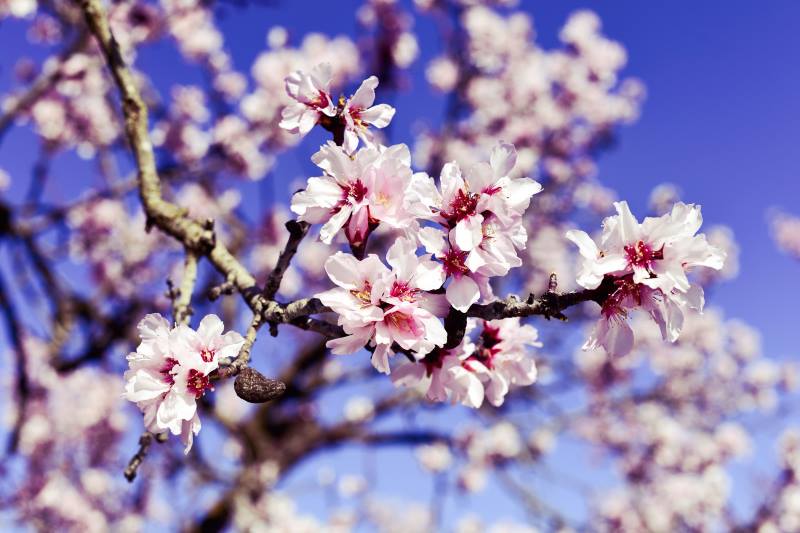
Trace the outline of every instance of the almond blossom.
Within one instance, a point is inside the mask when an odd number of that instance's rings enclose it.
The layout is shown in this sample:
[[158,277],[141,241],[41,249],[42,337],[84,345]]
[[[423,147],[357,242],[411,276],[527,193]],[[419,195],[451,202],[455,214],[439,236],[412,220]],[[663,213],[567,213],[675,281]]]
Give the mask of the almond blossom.
[[364,80],[354,94],[346,101],[342,113],[345,123],[344,142],[343,147],[349,153],[355,152],[360,138],[367,146],[372,145],[373,137],[368,127],[371,126],[382,129],[389,125],[395,113],[395,109],[387,104],[373,105],[375,98],[375,89],[379,84],[377,76],[371,76]]
[[316,295],[320,300],[339,315],[338,321],[347,335],[327,342],[333,353],[343,354],[352,353],[369,343],[373,349],[372,362],[376,369],[386,374],[390,373],[389,358],[394,352],[392,347],[394,343],[420,357],[446,342],[447,334],[437,315],[445,312],[435,296],[426,292],[440,288],[445,279],[442,267],[428,256],[416,257],[416,246],[409,239],[398,239],[387,253],[387,261],[392,268],[388,269],[373,253],[362,260],[341,252],[330,257],[325,266],[328,276],[338,287]]
[[305,135],[313,128],[322,116],[333,117],[337,114],[337,107],[330,94],[330,87],[332,76],[331,64],[324,63],[316,66],[309,74],[298,69],[285,79],[286,92],[295,101],[283,109],[280,127],[296,134]]
[[398,367],[392,375],[392,381],[396,386],[417,387],[430,401],[448,401],[476,408],[480,407],[485,399],[495,406],[502,405],[511,385],[526,386],[535,382],[537,375],[535,361],[528,352],[528,347],[541,347],[538,337],[538,332],[533,326],[521,325],[518,318],[481,322],[482,330],[476,341],[471,340],[469,334],[479,325],[474,319],[468,322],[467,333],[457,347],[450,349],[437,347],[417,362],[408,362]]
[[427,250],[442,262],[445,274],[451,280],[447,287],[445,292],[448,303],[458,310],[464,312],[473,304],[482,299],[487,301],[493,297],[493,292],[487,276],[471,271],[467,264],[469,253],[451,244],[443,231],[432,227],[421,228],[418,237]]
[[428,227],[421,230],[418,236],[426,248],[444,263],[446,273],[453,279],[447,289],[447,299],[457,310],[464,311],[481,299],[491,298],[492,294],[488,281],[489,277],[506,275],[510,269],[523,264],[516,251],[526,248],[527,233],[522,223],[522,216],[528,207],[532,196],[541,191],[541,185],[529,178],[510,178],[516,163],[516,151],[511,144],[498,143],[491,152],[489,162],[476,163],[464,173],[456,162],[445,163],[440,176],[441,190],[437,189],[430,177],[416,177],[411,188],[429,212],[420,216],[441,224],[441,228]]
[[416,225],[410,198],[407,193],[412,181],[412,173],[410,167],[410,153],[406,145],[401,144],[388,147],[368,147],[358,150],[352,158],[343,148],[329,141],[311,159],[323,170],[326,175],[308,178],[307,187],[292,197],[291,210],[299,215],[298,219],[314,224],[321,223],[320,239],[328,245],[343,227],[352,249],[362,248],[370,234],[381,222],[389,227],[411,232]]
[[168,430],[175,435],[180,435],[185,447],[185,454],[191,449],[194,435],[198,434],[201,427],[196,402],[208,390],[213,390],[209,375],[218,368],[221,359],[236,357],[244,342],[243,337],[236,332],[223,333],[224,325],[216,315],[206,315],[196,331],[185,325],[172,327],[161,314],[148,314],[140,321],[138,328],[141,341],[136,351],[128,355],[129,370],[125,374],[126,383],[124,397],[133,402],[143,411],[146,429],[154,433],[162,433]]
[[399,366],[392,374],[392,381],[397,386],[418,388],[427,400],[441,402],[448,401],[476,408],[483,404],[484,396],[484,389],[476,368],[466,369],[463,363],[473,352],[476,345],[466,336],[456,348],[448,349],[437,347],[417,362],[407,362]]
[[587,350],[600,345],[613,354],[622,356],[630,352],[633,345],[633,332],[626,320],[628,311],[638,307],[648,312],[659,325],[664,339],[674,343],[682,329],[684,311],[689,308],[702,311],[704,299],[702,286],[689,282],[687,272],[694,267],[703,267],[718,270],[723,267],[726,253],[708,244],[704,234],[696,235],[703,221],[699,206],[676,203],[671,212],[659,217],[648,217],[640,224],[631,213],[626,202],[615,202],[616,215],[603,220],[603,230],[598,244],[585,232],[574,230],[567,232],[567,238],[577,245],[583,260],[577,278],[579,284],[588,289],[598,288],[605,277],[613,278],[616,288],[602,305],[601,317],[593,333],[584,345]]
[[481,373],[487,399],[493,406],[501,406],[512,385],[519,386],[529,386],[537,380],[537,370],[534,359],[528,352],[530,347],[541,347],[542,343],[538,339],[538,331],[533,326],[520,324],[519,317],[500,320],[484,321],[482,330],[475,352],[463,365],[468,369],[478,364],[488,371]]

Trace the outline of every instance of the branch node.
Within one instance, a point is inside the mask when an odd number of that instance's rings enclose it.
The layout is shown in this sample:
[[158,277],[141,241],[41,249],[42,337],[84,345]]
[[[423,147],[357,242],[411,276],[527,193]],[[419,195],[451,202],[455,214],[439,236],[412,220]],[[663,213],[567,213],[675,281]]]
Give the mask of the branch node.
[[208,291],[208,297],[210,301],[215,301],[222,295],[230,295],[234,293],[235,289],[235,285],[230,281],[225,281],[220,284],[213,287]]

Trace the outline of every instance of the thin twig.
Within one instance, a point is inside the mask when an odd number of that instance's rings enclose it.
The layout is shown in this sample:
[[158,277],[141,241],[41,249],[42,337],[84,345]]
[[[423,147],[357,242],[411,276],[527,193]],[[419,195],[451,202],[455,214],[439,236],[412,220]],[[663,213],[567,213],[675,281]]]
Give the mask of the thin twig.
[[164,442],[166,434],[161,434],[155,435],[146,431],[139,437],[139,447],[137,451],[131,459],[124,471],[124,475],[128,482],[133,482],[137,474],[138,470],[145,458],[153,441]]
[[289,238],[283,250],[279,256],[275,267],[269,275],[261,295],[268,300],[272,300],[279,289],[280,285],[285,273],[298,249],[301,242],[308,232],[310,225],[306,222],[291,220],[286,223],[285,227],[289,232]]

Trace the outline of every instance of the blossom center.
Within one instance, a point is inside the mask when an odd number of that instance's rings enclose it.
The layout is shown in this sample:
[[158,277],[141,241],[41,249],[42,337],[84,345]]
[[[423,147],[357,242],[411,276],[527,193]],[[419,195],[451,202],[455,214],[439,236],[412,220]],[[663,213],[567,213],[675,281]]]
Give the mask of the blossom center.
[[459,221],[476,214],[477,206],[480,195],[467,192],[460,188],[450,204],[450,213],[443,213],[444,217],[450,225],[454,225]]
[[195,369],[190,369],[187,380],[187,388],[194,394],[196,399],[198,399],[204,395],[206,390],[213,390],[213,386],[210,382],[208,376]]
[[465,266],[465,261],[469,253],[465,251],[459,251],[451,248],[447,251],[442,259],[444,270],[447,275],[456,275],[460,276],[469,272],[469,269]]
[[353,183],[349,184],[349,186],[343,190],[344,194],[344,200],[349,203],[353,204],[361,202],[366,196],[368,192],[367,188],[359,178]]
[[358,300],[364,305],[369,305],[372,303],[371,298],[371,292],[372,288],[370,283],[367,281],[365,281],[363,286],[360,290],[356,289],[350,290],[351,295],[355,297]]
[[214,358],[216,352],[217,351],[211,348],[204,348],[200,350],[200,355],[201,359],[205,362],[212,362]]
[[629,265],[641,267],[646,269],[650,268],[654,260],[663,259],[663,248],[655,252],[650,245],[640,240],[635,245],[626,245],[624,248]]
[[408,302],[412,302],[416,301],[418,289],[409,286],[407,282],[399,281],[395,281],[392,286],[390,292],[390,296]]
[[177,360],[173,358],[167,358],[164,363],[164,364],[158,372],[162,375],[162,379],[167,383],[171,385],[174,384],[174,379],[173,370],[174,366],[178,364]]
[[636,305],[641,305],[640,286],[633,281],[633,275],[631,274],[615,281],[617,288],[605,301],[601,308],[601,313],[607,320],[616,319],[623,319],[627,317],[627,313],[625,310],[626,305],[632,302]]

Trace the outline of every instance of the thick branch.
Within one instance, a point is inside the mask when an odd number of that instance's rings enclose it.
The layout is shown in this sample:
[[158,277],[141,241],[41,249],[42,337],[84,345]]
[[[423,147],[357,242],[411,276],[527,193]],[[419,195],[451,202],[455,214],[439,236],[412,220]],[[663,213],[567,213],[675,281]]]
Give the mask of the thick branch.
[[247,270],[214,235],[212,223],[202,224],[188,216],[186,210],[164,199],[154,157],[153,147],[148,135],[148,112],[131,71],[125,63],[118,46],[112,34],[100,0],[81,0],[81,5],[88,25],[95,37],[106,59],[113,78],[119,90],[125,119],[126,134],[134,153],[138,170],[140,196],[150,225],[155,226],[180,241],[186,247],[208,256],[213,265],[231,281],[244,296],[252,296],[257,282]]

